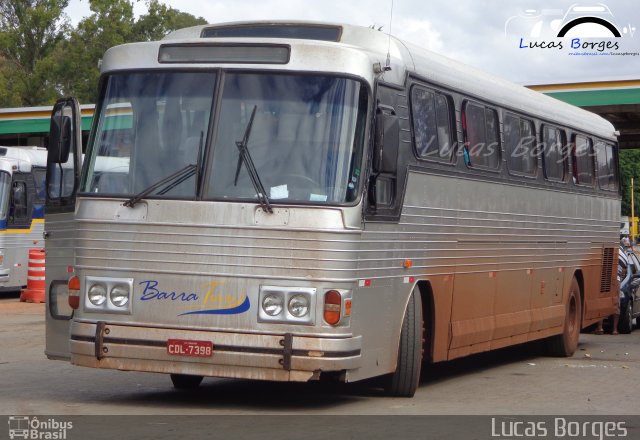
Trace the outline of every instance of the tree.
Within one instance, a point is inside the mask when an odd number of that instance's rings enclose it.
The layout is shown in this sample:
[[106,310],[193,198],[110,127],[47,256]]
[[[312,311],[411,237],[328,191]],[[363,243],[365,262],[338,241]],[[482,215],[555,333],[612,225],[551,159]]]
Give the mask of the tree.
[[621,150],[619,154],[620,166],[620,174],[622,193],[622,200],[621,215],[631,216],[631,206],[630,181],[633,176],[634,182],[635,189],[634,193],[636,216],[640,211],[640,197],[637,195],[640,191],[640,150]]
[[179,11],[154,0],[147,0],[147,13],[134,20],[133,0],[89,0],[91,15],[81,20],[75,29],[71,28],[67,17],[63,12],[70,0],[0,0],[0,107],[29,106],[51,104],[59,97],[65,95],[75,95],[82,103],[96,102],[99,76],[99,63],[106,50],[113,46],[136,41],[147,41],[160,39],[169,32],[180,28],[207,23],[203,18]]
[[66,95],[76,96],[80,102],[89,103],[96,101],[99,72],[98,64],[104,53],[110,47],[128,42],[131,36],[134,22],[133,5],[129,0],[89,0],[92,14],[80,21],[67,40],[57,50],[57,76],[60,80]]
[[91,15],[81,21],[65,43],[61,46],[57,56],[59,60],[58,75],[62,82],[62,88],[70,95],[76,96],[82,102],[89,103],[97,101],[99,73],[98,65],[106,50],[113,46],[131,42],[156,40],[173,30],[206,22],[205,20],[161,4],[156,0],[151,0],[147,3],[148,13],[143,15],[136,21],[133,12],[133,3],[129,0],[90,0]]
[[207,21],[202,17],[196,17],[188,13],[184,13],[160,3],[158,0],[149,0],[147,3],[148,13],[140,16],[133,28],[133,38],[138,41],[151,41],[158,40],[162,38],[172,31],[183,28],[198,25],[207,24]]
[[51,57],[55,48],[65,37],[69,29],[68,20],[62,11],[68,6],[68,0],[1,0],[0,5],[0,106],[36,105],[48,102],[60,93],[56,89],[51,68]]

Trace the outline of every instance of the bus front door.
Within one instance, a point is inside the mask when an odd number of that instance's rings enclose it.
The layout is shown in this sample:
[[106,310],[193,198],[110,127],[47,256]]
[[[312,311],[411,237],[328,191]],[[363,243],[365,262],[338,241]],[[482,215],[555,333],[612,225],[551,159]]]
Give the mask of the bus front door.
[[82,152],[82,145],[79,103],[73,98],[66,98],[58,101],[53,108],[51,120],[47,160],[45,220],[46,284],[46,344],[45,353],[49,359],[69,360],[70,356],[69,347],[69,326],[74,313],[69,303],[67,282],[72,275],[75,255],[74,244],[76,229],[74,222],[75,197],[78,186]]

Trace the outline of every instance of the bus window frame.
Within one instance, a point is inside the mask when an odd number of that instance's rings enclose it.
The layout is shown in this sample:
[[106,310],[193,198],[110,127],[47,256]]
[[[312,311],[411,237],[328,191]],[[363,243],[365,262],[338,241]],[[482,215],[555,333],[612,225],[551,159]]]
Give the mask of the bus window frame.
[[[29,192],[29,186],[26,178],[31,174],[19,173],[14,173],[11,181],[7,217],[7,225],[16,228],[29,228],[32,220],[32,215],[31,208],[33,204],[33,197],[30,197]],[[17,218],[15,214],[15,199],[14,195],[15,189],[18,185],[23,186],[24,202],[25,215]]]
[[[0,222],[7,224],[8,220],[11,202],[12,178],[12,174],[5,170],[1,170],[0,175],[4,179],[6,179],[6,193],[0,201]],[[2,196],[2,192],[0,192],[0,196]]]
[[[571,141],[569,144],[571,160],[571,172],[574,179],[573,180],[574,184],[582,188],[588,188],[590,189],[595,187],[595,182],[597,178],[596,173],[595,151],[593,137],[584,133],[574,132],[571,136]],[[580,170],[578,166],[579,162],[577,159],[577,137],[584,137],[588,142],[589,146],[589,150],[591,177],[591,184],[581,183],[579,178]]]
[[[409,86],[409,112],[411,133],[412,147],[415,158],[419,161],[433,162],[439,164],[455,166],[459,146],[457,129],[455,115],[456,106],[455,101],[452,95],[441,90],[416,82]],[[438,155],[428,155],[424,156],[419,154],[415,133],[414,92],[417,88],[432,94],[434,99],[434,106],[438,96],[442,96],[447,104],[447,112],[449,128],[449,133],[452,146],[450,154],[448,158],[442,158],[440,155],[440,147],[438,142]],[[436,129],[438,124],[437,120],[438,115],[436,106],[435,111]]]
[[[540,125],[539,136],[539,145],[543,148],[539,148],[540,154],[542,158],[543,177],[545,181],[557,183],[566,184],[569,173],[569,155],[566,129],[557,125],[544,122]],[[560,152],[562,159],[562,164],[563,174],[561,178],[549,177],[548,175],[547,168],[545,134],[547,128],[553,129],[560,134],[561,140],[561,147]]]
[[[538,179],[540,166],[540,151],[536,144],[537,138],[537,130],[535,120],[533,117],[528,117],[505,109],[503,110],[502,125],[502,134],[503,140],[502,147],[505,154],[506,168],[508,175],[528,179],[533,181]],[[520,124],[524,121],[530,124],[532,129],[533,143],[530,148],[534,151],[535,164],[533,173],[528,173],[512,169],[509,163],[509,158],[511,154],[506,141],[504,132],[505,122],[509,116],[518,120],[518,129],[520,130]]]
[[[596,174],[594,176],[597,181],[597,188],[602,191],[609,193],[618,193],[621,191],[620,172],[619,159],[616,150],[615,145],[611,143],[601,139],[596,139],[593,145],[595,157],[595,161],[594,165]],[[615,178],[613,188],[609,188],[601,186],[599,168],[597,165],[597,148],[598,144],[602,144],[605,148],[609,147],[613,156],[614,168],[613,170]]]
[[[484,171],[493,173],[498,175],[502,173],[503,151],[503,143],[501,139],[501,121],[499,111],[499,107],[492,104],[486,104],[477,100],[464,97],[461,106],[462,140],[462,148],[464,152],[464,162],[467,169]],[[497,125],[496,130],[498,146],[497,147],[497,166],[493,168],[489,166],[474,164],[469,153],[468,138],[468,125],[466,113],[468,105],[473,105],[482,108],[483,112],[485,140],[486,142],[487,128],[486,116],[487,110],[491,110],[495,114]]]

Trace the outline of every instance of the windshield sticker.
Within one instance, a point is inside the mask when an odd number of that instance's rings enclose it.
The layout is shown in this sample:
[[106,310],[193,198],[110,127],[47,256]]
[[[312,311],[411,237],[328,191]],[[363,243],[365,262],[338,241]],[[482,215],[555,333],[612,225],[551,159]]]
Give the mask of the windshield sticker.
[[189,311],[177,314],[178,316],[202,314],[219,314],[223,315],[238,314],[244,313],[250,309],[250,301],[246,293],[241,295],[224,292],[219,288],[225,283],[216,281],[212,281],[202,286],[202,291],[187,292],[165,291],[160,288],[158,280],[146,280],[139,283],[143,290],[140,300],[144,301],[177,302],[175,303],[188,305]]
[[286,184],[277,186],[270,188],[270,198],[275,200],[278,199],[285,199],[289,197],[289,193],[288,188]]
[[327,200],[327,195],[313,194],[313,192],[310,196],[309,200],[311,201],[318,202],[326,202]]

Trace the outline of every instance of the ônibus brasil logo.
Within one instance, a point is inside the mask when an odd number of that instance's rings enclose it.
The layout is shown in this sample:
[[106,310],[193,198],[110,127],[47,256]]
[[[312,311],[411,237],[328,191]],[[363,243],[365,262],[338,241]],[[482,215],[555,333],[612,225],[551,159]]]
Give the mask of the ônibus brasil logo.
[[37,417],[19,416],[10,416],[8,420],[8,427],[9,439],[50,440],[66,440],[68,433],[73,427],[73,423],[69,421],[59,421],[53,418],[49,418],[41,420]]

